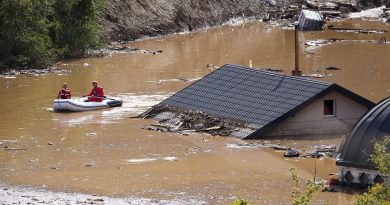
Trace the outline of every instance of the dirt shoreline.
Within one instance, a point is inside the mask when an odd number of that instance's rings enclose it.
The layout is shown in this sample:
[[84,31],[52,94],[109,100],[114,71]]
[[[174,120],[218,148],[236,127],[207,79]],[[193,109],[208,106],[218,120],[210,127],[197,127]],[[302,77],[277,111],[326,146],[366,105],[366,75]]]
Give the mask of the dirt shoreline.
[[[308,9],[322,11],[325,18],[350,18],[348,14],[366,9],[374,8],[380,6],[379,0],[362,1],[358,0],[354,1],[336,0],[332,2],[330,8],[323,0],[319,0],[314,2],[310,0],[287,0],[283,1],[277,0],[245,0],[237,2],[235,1],[209,1],[206,3],[199,0],[188,2],[183,2],[179,0],[149,0],[145,1],[131,0],[122,1],[118,0],[108,0],[105,8],[98,18],[98,21],[102,29],[102,37],[107,46],[99,50],[93,50],[80,57],[81,58],[108,56],[117,53],[145,53],[154,55],[162,51],[141,50],[138,48],[128,48],[121,45],[131,41],[156,37],[161,38],[167,35],[193,31],[231,24],[240,24],[258,20],[275,24],[282,27],[292,27],[293,23],[298,20],[298,16],[301,9]],[[45,69],[48,74],[53,66],[49,66],[43,69],[11,68],[0,70],[0,77],[14,76],[19,74],[18,71],[23,71],[29,75],[42,75]],[[383,16],[386,18],[390,19],[390,16]]]
[[[104,10],[98,20],[103,29],[103,36],[106,42],[119,41],[129,41],[144,38],[195,30],[212,27],[219,26],[227,22],[232,19],[242,18],[246,19],[250,18],[258,20],[269,21],[284,20],[292,22],[296,21],[298,17],[300,9],[305,8],[317,10],[340,11],[343,13],[355,12],[365,8],[370,8],[374,4],[370,4],[365,1],[350,1],[340,0],[332,1],[331,6],[325,4],[325,1],[295,0],[266,0],[218,1],[214,0],[205,2],[200,0],[189,1],[171,0],[149,0],[145,1],[131,0],[124,1],[116,0],[108,1]],[[362,7],[362,2],[365,2],[365,7]]]
[[90,194],[73,193],[55,192],[44,189],[24,187],[12,186],[6,185],[0,181],[0,204],[4,205],[19,204],[29,204],[33,205],[38,204],[46,204],[50,205],[59,204],[65,204],[69,205],[78,204],[113,204],[120,205],[124,204],[129,205],[177,205],[181,204],[185,205],[196,204],[205,204],[205,202],[199,200],[186,198],[187,199],[159,200],[154,199],[139,197],[135,197],[117,198],[113,197],[92,195]]
[[[297,21],[300,9],[308,9],[324,11],[325,15],[343,15],[352,12],[356,12],[367,9],[378,7],[386,3],[382,0],[335,0],[330,2],[322,0],[313,1],[309,0],[248,0],[236,1],[232,0],[220,1],[215,0],[207,1],[195,0],[191,1],[171,0],[147,0],[143,1],[135,0],[108,0],[105,8],[98,19],[103,31],[103,36],[106,42],[121,41],[130,41],[150,37],[160,36],[168,34],[190,31],[223,25],[233,19],[241,18],[268,21],[285,20],[291,22]],[[390,6],[389,0],[386,6]]]

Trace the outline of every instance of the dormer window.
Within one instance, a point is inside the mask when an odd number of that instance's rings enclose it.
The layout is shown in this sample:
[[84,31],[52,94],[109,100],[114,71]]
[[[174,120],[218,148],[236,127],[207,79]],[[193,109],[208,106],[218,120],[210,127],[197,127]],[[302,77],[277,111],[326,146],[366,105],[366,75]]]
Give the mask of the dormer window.
[[335,100],[324,100],[324,115],[327,116],[334,116],[335,114]]

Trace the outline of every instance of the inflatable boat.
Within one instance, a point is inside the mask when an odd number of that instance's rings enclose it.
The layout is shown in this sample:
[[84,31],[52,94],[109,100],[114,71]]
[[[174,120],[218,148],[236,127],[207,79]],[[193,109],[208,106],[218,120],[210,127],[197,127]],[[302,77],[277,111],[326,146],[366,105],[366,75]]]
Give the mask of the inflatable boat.
[[117,107],[122,106],[122,100],[118,99],[108,98],[104,98],[102,102],[89,102],[87,97],[82,97],[84,98],[70,99],[55,99],[53,102],[53,107],[54,111],[59,112],[77,112],[95,110],[113,107]]

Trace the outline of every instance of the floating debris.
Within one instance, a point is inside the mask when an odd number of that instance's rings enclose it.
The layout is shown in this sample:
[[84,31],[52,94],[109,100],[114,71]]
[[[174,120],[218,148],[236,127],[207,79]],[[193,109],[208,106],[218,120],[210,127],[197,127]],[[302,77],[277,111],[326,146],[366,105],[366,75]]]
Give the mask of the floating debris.
[[162,160],[169,161],[176,161],[180,160],[176,157],[165,157],[161,159],[164,159]]
[[298,150],[289,148],[284,154],[284,157],[299,157],[300,155],[299,151]]
[[186,110],[164,105],[157,105],[147,112],[143,113],[140,117],[145,118],[152,118],[158,120],[160,124],[151,124],[143,126],[142,129],[151,130],[162,132],[174,132],[187,135],[191,133],[200,132],[207,133],[211,135],[227,136],[241,129],[248,128],[245,124],[238,121],[239,120],[233,121],[234,120],[223,119],[219,117],[210,115],[199,111]]
[[318,12],[309,10],[302,10],[299,16],[298,23],[299,21],[299,29],[302,30],[322,30],[322,27],[324,23],[324,20],[322,14]]
[[137,48],[133,48],[123,45],[111,45],[106,48],[105,48],[98,50],[89,50],[85,56],[86,57],[99,57],[110,56],[114,54],[124,54],[133,53],[150,54],[155,55],[159,53],[163,53],[163,51],[161,50],[154,51],[152,50],[145,50]]
[[0,72],[0,77],[7,78],[17,78],[15,77],[19,75],[36,76],[42,76],[46,75],[50,73],[58,74],[59,75],[67,74],[71,71],[65,70],[54,66],[44,69],[25,69],[17,70],[13,69],[9,70],[5,70]]
[[333,75],[329,74],[315,73],[310,73],[312,74],[303,74],[302,77],[318,78],[323,78],[328,77]]
[[346,32],[361,33],[365,34],[376,33],[387,33],[387,31],[385,30],[375,29],[371,29],[355,28],[338,27],[337,27],[333,25],[329,25],[328,28],[330,30],[331,30],[339,32]]
[[133,164],[135,164],[145,163],[155,161],[158,159],[154,158],[143,158],[139,159],[130,159],[126,161]]
[[151,82],[157,84],[155,85],[160,85],[165,82],[186,82],[184,83],[194,82],[202,78],[203,77],[198,77],[196,78],[180,78],[166,79],[162,79],[158,81],[145,81],[147,82]]
[[332,67],[327,67],[324,69],[329,70],[344,70],[341,68],[334,67],[330,66]]
[[25,148],[10,148],[6,146],[2,149],[6,151],[19,151],[28,150]]

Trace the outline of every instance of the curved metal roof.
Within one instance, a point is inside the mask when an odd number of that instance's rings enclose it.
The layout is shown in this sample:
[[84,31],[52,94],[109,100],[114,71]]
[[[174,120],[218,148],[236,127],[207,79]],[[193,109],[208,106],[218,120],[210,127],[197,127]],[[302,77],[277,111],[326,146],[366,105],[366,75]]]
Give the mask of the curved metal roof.
[[386,136],[390,136],[390,97],[380,102],[372,109],[363,116],[356,124],[349,135],[346,138],[343,144],[342,144],[339,156],[335,165],[371,169],[377,169],[373,163],[370,159],[370,156],[373,152],[374,143],[377,141],[381,141]]

